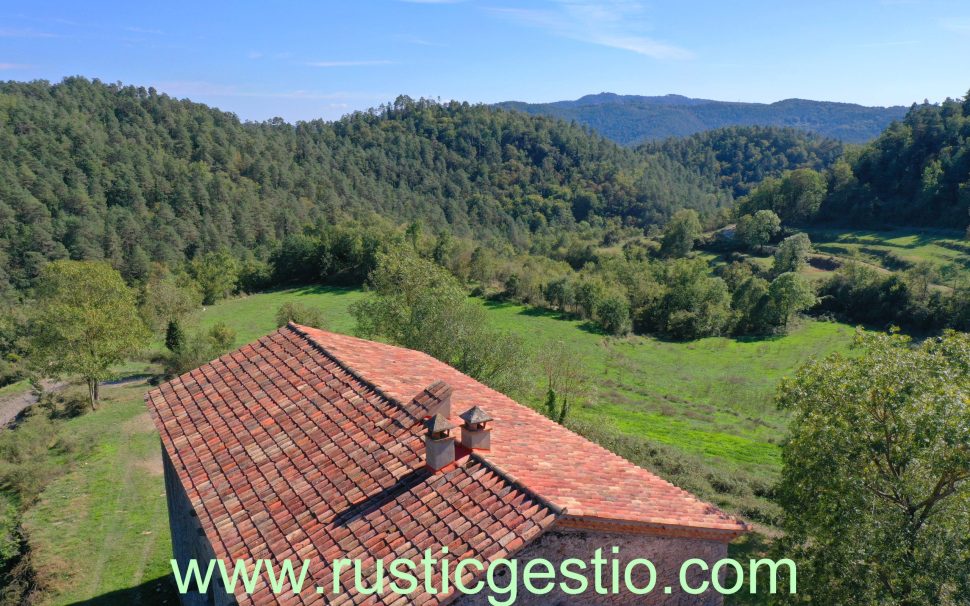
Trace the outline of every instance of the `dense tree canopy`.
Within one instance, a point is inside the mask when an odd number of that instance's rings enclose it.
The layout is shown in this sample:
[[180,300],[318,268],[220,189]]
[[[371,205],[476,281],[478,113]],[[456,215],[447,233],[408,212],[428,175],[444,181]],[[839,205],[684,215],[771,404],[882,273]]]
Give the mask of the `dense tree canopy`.
[[789,128],[750,126],[724,128],[702,132],[685,138],[675,138],[644,146],[642,151],[668,156],[699,171],[704,176],[715,181],[719,187],[730,190],[736,198],[745,196],[759,183],[769,177],[778,177],[788,171],[804,168],[820,171],[826,169],[839,159],[843,152],[843,145],[835,140]]
[[962,100],[947,100],[938,105],[932,104],[914,105],[903,119],[890,125],[883,134],[830,176],[834,189],[822,209],[822,217],[827,220],[852,221],[868,225],[917,224],[952,227],[967,225],[970,203],[970,93]]
[[[320,221],[333,223],[374,213],[399,221],[420,220],[464,236],[499,236],[521,247],[530,234],[553,225],[562,230],[593,216],[614,216],[638,224],[657,222],[684,205],[708,212],[730,201],[730,196],[685,167],[663,157],[643,157],[581,129],[559,121],[462,103],[441,104],[404,97],[370,112],[359,112],[336,121],[242,123],[233,115],[141,88],[70,78],[55,86],[42,82],[0,84],[0,285],[27,286],[47,260],[64,258],[106,260],[130,282],[145,279],[152,261],[174,264],[226,250],[237,259],[266,258],[276,242]],[[225,286],[212,283],[207,299]],[[196,268],[202,273],[214,267],[210,263]]]
[[907,338],[896,335],[859,335],[860,355],[836,355],[809,363],[783,384],[779,396],[781,406],[792,411],[791,434],[783,449],[784,469],[778,497],[784,508],[789,556],[797,560],[801,601],[810,604],[885,605],[965,604],[970,591],[970,543],[966,540],[970,519],[970,349],[970,336],[952,332],[914,347]]

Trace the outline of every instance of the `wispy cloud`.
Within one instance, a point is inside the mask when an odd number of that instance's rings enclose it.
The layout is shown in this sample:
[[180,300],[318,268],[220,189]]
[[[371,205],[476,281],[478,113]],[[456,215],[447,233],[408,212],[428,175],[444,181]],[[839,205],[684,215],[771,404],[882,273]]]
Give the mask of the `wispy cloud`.
[[156,29],[145,28],[134,26],[122,28],[126,31],[136,33],[158,35],[165,35],[166,32]]
[[13,38],[53,38],[58,37],[58,34],[44,31],[40,31],[28,28],[0,28],[0,37]]
[[32,67],[31,65],[15,63],[8,63],[0,62],[0,70],[9,70],[26,69]]
[[887,48],[892,47],[913,46],[921,43],[917,40],[901,40],[897,41],[890,41],[866,43],[855,44],[855,48]]
[[394,64],[393,62],[388,60],[349,60],[347,61],[310,61],[305,63],[305,65],[313,67],[329,68],[348,67],[381,66]]
[[153,85],[159,90],[177,97],[237,97],[340,101],[386,99],[389,95],[378,95],[371,93],[344,91],[325,92],[299,89],[286,91],[266,91],[247,89],[232,85],[201,81],[162,81]]
[[465,0],[399,0],[406,3],[419,4],[454,4],[459,3]]
[[420,46],[437,47],[443,47],[447,45],[435,42],[413,35],[398,35],[393,37],[394,39],[401,42]]
[[970,34],[970,19],[958,18],[953,18],[951,19],[944,19],[940,21],[940,25],[943,29],[960,34]]
[[639,2],[626,0],[614,0],[606,2],[593,2],[586,0],[556,0],[549,9],[531,9],[498,7],[488,9],[491,13],[527,26],[543,29],[559,36],[598,45],[624,50],[658,59],[690,59],[694,54],[683,48],[660,41],[642,32],[652,28],[646,18],[646,7]]

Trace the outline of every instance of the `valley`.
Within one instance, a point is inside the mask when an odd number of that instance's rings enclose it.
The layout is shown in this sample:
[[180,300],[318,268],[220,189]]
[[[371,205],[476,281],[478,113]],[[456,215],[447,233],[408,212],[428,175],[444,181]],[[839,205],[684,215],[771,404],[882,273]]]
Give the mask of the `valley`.
[[[801,531],[798,514],[815,502],[796,491],[829,475],[797,476],[823,440],[787,438],[817,427],[800,404],[825,391],[824,369],[834,368],[862,386],[867,373],[853,367],[880,355],[949,361],[970,328],[970,244],[966,243],[970,98],[915,106],[865,146],[843,142],[871,137],[872,124],[841,140],[799,130],[801,124],[729,126],[627,148],[571,122],[488,106],[405,97],[337,120],[242,122],[236,116],[147,88],[69,77],[61,82],[0,82],[0,399],[18,408],[31,399],[31,380],[61,381],[0,435],[0,567],[8,604],[171,604],[174,598],[166,567],[171,550],[156,432],[141,402],[150,385],[168,381],[291,321],[422,350],[751,525],[753,533],[731,545],[732,554],[765,556]],[[850,427],[881,416],[854,412]],[[842,465],[845,473],[869,469],[853,460]],[[895,399],[859,397],[848,405]],[[866,448],[845,446],[840,453],[855,456]],[[916,380],[903,371],[883,380]]]

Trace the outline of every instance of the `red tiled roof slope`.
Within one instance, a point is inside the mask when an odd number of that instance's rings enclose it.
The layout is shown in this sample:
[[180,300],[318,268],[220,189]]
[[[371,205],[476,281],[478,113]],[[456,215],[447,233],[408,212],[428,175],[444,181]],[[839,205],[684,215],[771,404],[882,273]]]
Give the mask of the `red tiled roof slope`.
[[453,421],[460,422],[457,415],[477,404],[493,416],[491,450],[480,455],[551,503],[566,510],[566,517],[592,521],[653,526],[659,531],[697,533],[729,540],[747,529],[743,523],[644,469],[635,465],[426,354],[416,351],[297,325],[292,325],[338,359],[349,369],[398,401],[407,402],[433,381],[442,380],[453,388],[452,403]]
[[[286,327],[152,390],[145,399],[162,441],[216,557],[228,559],[311,559],[318,563],[344,557],[368,561],[419,558],[427,547],[437,551],[445,544],[453,558],[475,557],[484,562],[509,556],[553,525],[558,511],[477,454],[447,473],[431,474],[424,469],[420,405],[407,400],[392,401],[353,374],[294,327]],[[320,596],[308,593],[271,596],[266,586],[253,597],[237,593],[238,603],[319,603]],[[393,603],[393,596],[364,596],[351,591],[330,598],[332,604]],[[400,601],[439,603],[448,596],[400,596]],[[330,587],[328,567],[316,566],[315,584]],[[340,576],[343,587],[353,588],[353,571]]]

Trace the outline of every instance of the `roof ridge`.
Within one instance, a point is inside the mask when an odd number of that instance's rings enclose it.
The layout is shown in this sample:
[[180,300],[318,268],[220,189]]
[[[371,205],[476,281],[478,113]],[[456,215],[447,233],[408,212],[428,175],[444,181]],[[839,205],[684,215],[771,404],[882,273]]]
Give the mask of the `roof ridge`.
[[313,348],[318,350],[360,382],[413,418],[418,422],[424,420],[421,416],[414,413],[412,408],[387,392],[371,380],[365,377],[363,373],[352,367],[341,359],[306,332],[301,325],[289,321],[285,327],[295,332]]

